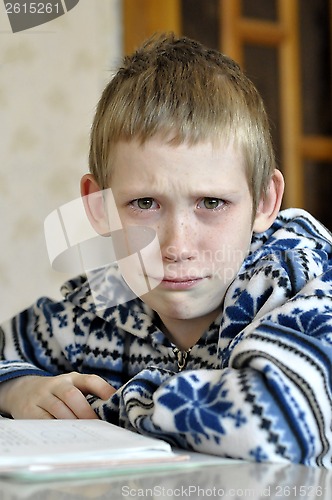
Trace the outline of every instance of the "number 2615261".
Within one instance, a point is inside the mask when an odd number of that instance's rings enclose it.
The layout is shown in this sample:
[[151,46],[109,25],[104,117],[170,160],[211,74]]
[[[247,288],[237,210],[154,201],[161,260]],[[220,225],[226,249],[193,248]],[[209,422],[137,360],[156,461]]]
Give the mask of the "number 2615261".
[[26,2],[22,3],[14,2],[6,2],[5,6],[7,14],[37,14],[35,15],[42,14],[57,14],[62,13],[63,8],[62,7],[62,3],[60,6],[60,2],[51,3],[51,2],[44,3],[40,2]]

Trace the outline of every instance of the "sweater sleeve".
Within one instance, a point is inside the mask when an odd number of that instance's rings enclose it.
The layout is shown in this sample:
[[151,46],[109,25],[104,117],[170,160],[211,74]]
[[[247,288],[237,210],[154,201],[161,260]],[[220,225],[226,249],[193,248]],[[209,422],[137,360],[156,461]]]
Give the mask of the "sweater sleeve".
[[248,326],[232,342],[228,366],[224,369],[185,371],[159,382],[149,370],[141,374],[138,380],[133,379],[124,389],[121,396],[121,409],[124,425],[130,425],[140,432],[158,435],[181,447],[193,449],[197,451],[246,460],[300,463],[311,466],[331,466],[332,446],[332,322],[331,291],[328,284],[331,277],[325,276],[327,285],[323,294],[321,288],[306,290],[279,308]]
[[275,326],[266,324],[244,338],[234,350],[228,369],[205,372],[189,372],[180,374],[158,389],[154,397],[153,423],[168,431],[184,433],[190,446],[196,450],[236,458],[259,461],[288,461],[310,465],[326,465],[331,463],[332,423],[331,366],[332,348],[312,338],[308,340],[297,332],[282,328],[276,331]]
[[72,323],[74,315],[73,306],[65,301],[61,302],[56,302],[46,298],[41,298],[32,306],[11,319],[3,323],[0,328],[0,382],[21,376],[30,375],[50,376],[70,371],[75,368],[72,363],[68,361],[68,349],[73,340],[73,327]]

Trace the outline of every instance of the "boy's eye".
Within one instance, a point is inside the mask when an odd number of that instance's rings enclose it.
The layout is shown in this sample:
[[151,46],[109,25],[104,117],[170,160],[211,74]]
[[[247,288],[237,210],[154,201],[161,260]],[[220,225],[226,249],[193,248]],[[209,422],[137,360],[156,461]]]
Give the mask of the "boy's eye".
[[156,204],[153,198],[147,198],[149,197],[145,198],[141,198],[134,200],[131,202],[134,207],[143,210],[147,210],[155,207]]
[[215,209],[220,208],[225,204],[224,200],[218,198],[210,197],[204,197],[200,202],[198,205],[199,208],[204,208],[212,210]]

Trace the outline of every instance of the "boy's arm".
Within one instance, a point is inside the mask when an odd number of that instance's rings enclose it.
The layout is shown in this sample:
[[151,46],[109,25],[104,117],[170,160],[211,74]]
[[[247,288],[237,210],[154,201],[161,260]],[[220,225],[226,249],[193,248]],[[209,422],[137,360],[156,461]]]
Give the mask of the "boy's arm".
[[65,302],[56,302],[46,298],[41,298],[35,304],[0,325],[0,383],[15,378],[28,375],[37,375],[42,376],[57,375],[75,369],[74,365],[66,359],[64,352],[66,345],[60,345],[59,338],[63,337],[67,345],[74,344],[74,326],[72,320],[75,316],[73,306]]
[[96,419],[98,418],[85,397],[88,394],[93,394],[102,399],[107,399],[116,391],[107,382],[100,377],[95,375],[89,375],[72,372],[72,373],[49,377],[33,376],[25,376],[7,381],[0,385],[0,410],[3,414],[8,415],[14,418],[41,419],[74,419],[78,418],[83,419]]
[[178,446],[198,451],[247,460],[303,463],[307,465],[330,465],[332,456],[332,320],[331,297],[322,295],[319,290],[288,303],[247,327],[233,342],[228,368],[217,370],[184,371],[174,376],[158,374],[158,370],[147,369],[125,386],[120,397],[120,414],[123,426],[132,427],[143,433],[150,433],[166,439]]
[[79,330],[78,341],[75,337],[75,333],[79,327],[78,322],[78,313],[73,310],[73,306],[65,301],[58,303],[42,297],[36,304],[5,323],[0,328],[0,412],[18,418],[97,418],[86,399],[85,395],[92,394],[106,400],[114,391],[111,385],[98,376],[77,373],[79,366],[79,342],[84,343],[86,339],[83,331]]
[[313,466],[331,464],[331,451],[332,435],[331,431],[332,417],[332,346],[322,341],[285,327],[266,322],[252,332],[244,336],[234,349],[228,369],[212,371],[183,372],[158,389],[154,395],[155,404],[151,422],[163,431],[184,436],[187,444],[198,451],[255,461],[288,461]]

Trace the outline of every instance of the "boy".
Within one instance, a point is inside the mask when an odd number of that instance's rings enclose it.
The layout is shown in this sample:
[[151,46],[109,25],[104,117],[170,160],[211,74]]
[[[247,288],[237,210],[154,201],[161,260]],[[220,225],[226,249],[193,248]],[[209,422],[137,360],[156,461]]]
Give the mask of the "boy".
[[[65,284],[63,302],[57,303],[45,298],[1,327],[0,410],[14,418],[102,418],[139,432],[159,436],[180,447],[237,458],[260,461],[280,461],[329,466],[332,458],[331,409],[332,369],[331,234],[306,212],[291,209],[278,214],[283,192],[283,175],[276,169],[267,120],[262,101],[255,88],[232,60],[191,40],[167,35],[151,40],[126,60],[103,92],[91,131],[90,172],[82,178],[81,189],[88,217],[95,230],[107,239],[119,222],[128,236],[131,228],[149,228],[158,236],[162,272],[155,252],[150,254],[152,265],[144,267],[141,277],[135,267],[108,266],[106,281],[115,285],[121,278],[119,268],[129,284],[140,279],[152,285],[142,297],[101,310],[97,308],[84,275]],[[116,206],[116,216],[109,206],[110,195]]]

